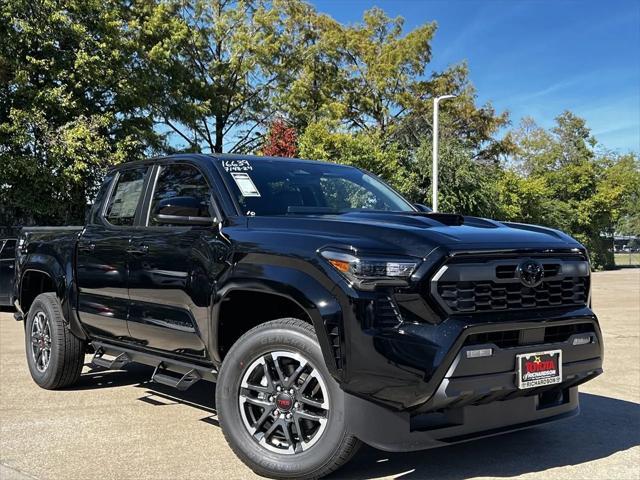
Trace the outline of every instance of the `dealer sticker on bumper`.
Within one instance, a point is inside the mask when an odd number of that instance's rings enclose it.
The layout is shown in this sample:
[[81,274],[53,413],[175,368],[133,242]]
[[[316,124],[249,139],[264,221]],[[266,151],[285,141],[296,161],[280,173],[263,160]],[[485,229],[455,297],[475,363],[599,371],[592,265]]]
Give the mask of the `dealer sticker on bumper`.
[[559,383],[562,381],[562,350],[552,350],[543,352],[520,354],[516,356],[516,370],[518,386],[519,389],[524,389]]

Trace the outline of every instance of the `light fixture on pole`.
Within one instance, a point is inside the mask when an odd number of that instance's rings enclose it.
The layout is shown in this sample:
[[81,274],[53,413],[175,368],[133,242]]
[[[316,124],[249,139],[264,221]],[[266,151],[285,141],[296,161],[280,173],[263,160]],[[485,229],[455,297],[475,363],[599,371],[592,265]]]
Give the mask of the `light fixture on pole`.
[[433,120],[432,161],[433,159],[432,168],[432,208],[433,212],[438,212],[438,112],[439,102],[444,99],[455,98],[455,95],[445,95],[434,98],[433,115]]

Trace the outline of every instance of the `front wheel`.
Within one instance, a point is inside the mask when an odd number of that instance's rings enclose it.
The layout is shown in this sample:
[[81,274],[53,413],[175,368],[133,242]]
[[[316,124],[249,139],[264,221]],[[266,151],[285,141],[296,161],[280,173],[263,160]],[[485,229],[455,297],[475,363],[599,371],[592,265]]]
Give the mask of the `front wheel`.
[[280,319],[261,324],[248,332],[236,342],[223,362],[216,389],[216,405],[220,415],[219,420],[227,441],[238,457],[256,473],[273,478],[319,478],[333,471],[350,459],[359,446],[359,441],[346,430],[343,393],[327,370],[312,326],[296,319]]

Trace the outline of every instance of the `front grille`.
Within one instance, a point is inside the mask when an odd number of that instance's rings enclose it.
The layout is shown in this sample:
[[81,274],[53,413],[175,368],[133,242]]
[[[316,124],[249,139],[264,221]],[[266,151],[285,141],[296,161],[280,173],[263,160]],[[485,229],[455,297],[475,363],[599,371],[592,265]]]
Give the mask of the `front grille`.
[[587,305],[589,290],[589,267],[587,261],[579,257],[572,259],[542,259],[538,260],[544,271],[542,282],[534,287],[528,286],[521,282],[517,267],[524,261],[530,261],[522,258],[481,260],[477,258],[466,262],[455,259],[441,268],[431,280],[431,293],[446,312],[453,314],[468,314],[544,308]]
[[460,282],[442,282],[438,284],[438,295],[452,311],[463,313],[469,313],[515,309],[523,309],[543,307],[554,307],[585,304],[588,290],[586,277],[570,277],[562,280],[544,281],[537,287],[526,287],[519,283],[504,283],[500,284],[490,281]]

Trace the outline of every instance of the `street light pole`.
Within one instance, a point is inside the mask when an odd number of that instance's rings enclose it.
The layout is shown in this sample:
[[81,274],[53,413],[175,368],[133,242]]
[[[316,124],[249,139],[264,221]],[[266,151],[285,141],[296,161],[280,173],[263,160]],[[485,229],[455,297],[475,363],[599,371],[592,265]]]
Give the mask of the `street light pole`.
[[442,100],[455,97],[455,95],[442,95],[444,96],[434,97],[433,118],[432,163],[432,208],[433,212],[438,212],[438,114],[439,102]]

